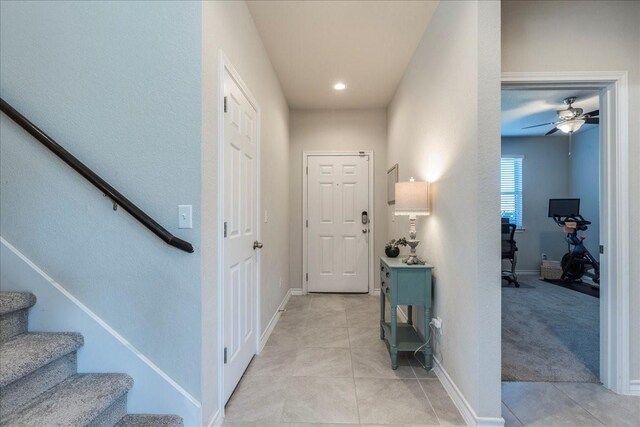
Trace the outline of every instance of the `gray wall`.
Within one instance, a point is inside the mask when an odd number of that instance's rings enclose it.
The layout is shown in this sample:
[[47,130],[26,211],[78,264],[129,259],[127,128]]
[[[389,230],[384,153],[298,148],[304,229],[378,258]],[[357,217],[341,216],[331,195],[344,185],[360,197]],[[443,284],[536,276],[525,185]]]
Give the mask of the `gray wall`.
[[[478,417],[500,417],[500,298],[499,277],[500,227],[495,213],[499,211],[500,109],[499,31],[499,2],[456,2],[444,1],[439,3],[388,109],[388,150],[387,167],[398,162],[401,182],[413,176],[418,180],[431,180],[432,202],[431,216],[417,219],[418,253],[434,265],[434,315],[442,318],[444,332],[438,343],[443,367]],[[388,209],[388,238],[407,234],[409,225],[406,217],[393,218],[393,209]]]
[[[0,2],[0,95],[177,236],[195,244],[195,254],[188,254],[165,244],[121,209],[114,213],[108,199],[4,115],[0,119],[0,203],[2,236],[110,325],[196,398],[200,398],[200,237],[201,43],[201,4],[185,2],[82,2],[4,2]],[[186,231],[177,229],[177,208],[179,204],[193,204],[194,228]],[[2,289],[11,289],[13,284],[2,281]]]
[[[384,245],[387,237],[386,210],[386,172],[387,118],[385,109],[368,109],[366,110],[292,110],[290,120],[290,161],[291,179],[289,183],[290,211],[290,248],[291,262],[290,266],[292,287],[302,287],[302,155],[303,151],[374,151],[374,201],[375,205],[374,216],[374,252],[376,259],[384,253]],[[374,280],[375,287],[379,287],[378,280]]]
[[541,136],[537,137],[502,138],[502,154],[523,155],[523,220],[524,230],[516,232],[515,238],[518,246],[518,258],[517,269],[521,271],[540,271],[541,254],[545,252],[550,260],[560,260],[567,249],[563,232],[548,215],[548,199],[553,198],[565,198],[571,195],[569,187],[570,165],[570,158],[568,154],[568,136],[557,136],[549,137]]
[[574,135],[572,143],[572,154],[570,161],[569,190],[572,197],[577,197],[581,199],[580,211],[582,216],[592,222],[588,230],[581,234],[586,237],[585,244],[587,248],[597,259],[599,255],[600,211],[600,146],[599,127],[595,126],[591,129]]

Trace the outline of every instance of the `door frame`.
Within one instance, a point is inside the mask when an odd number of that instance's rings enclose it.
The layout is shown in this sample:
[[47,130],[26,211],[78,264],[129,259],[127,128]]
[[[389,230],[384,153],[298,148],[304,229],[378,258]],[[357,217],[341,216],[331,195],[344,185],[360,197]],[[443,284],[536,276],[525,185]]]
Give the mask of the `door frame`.
[[302,154],[302,221],[301,221],[303,241],[302,249],[303,253],[302,290],[302,295],[308,295],[308,282],[305,277],[308,272],[308,229],[305,223],[307,216],[308,191],[307,190],[308,179],[307,170],[309,157],[314,156],[352,156],[369,155],[368,178],[369,182],[368,191],[368,198],[369,202],[368,211],[370,220],[369,227],[369,252],[368,256],[369,260],[368,277],[368,294],[374,295],[374,267],[375,225],[374,174],[374,153],[371,149],[363,151],[303,151]]
[[502,72],[502,88],[515,89],[591,88],[600,90],[600,122],[601,175],[600,180],[600,240],[605,249],[602,266],[605,286],[600,290],[600,379],[604,386],[620,394],[638,394],[633,390],[630,378],[629,277],[630,256],[629,251],[629,167],[628,163],[629,147],[628,126],[629,122],[628,75],[626,71],[589,71],[581,72]]
[[[217,331],[218,390],[219,410],[222,417],[224,416],[225,407],[224,392],[224,362],[223,358],[224,348],[224,254],[224,115],[224,86],[225,74],[227,74],[234,80],[249,102],[256,109],[256,181],[257,179],[255,212],[256,218],[256,239],[260,242],[260,214],[261,208],[260,204],[261,192],[260,181],[261,137],[261,111],[256,99],[235,68],[221,49],[218,52],[218,76],[216,101],[218,114],[217,121],[217,215],[217,243],[218,247],[217,256],[217,300],[216,305],[218,326]],[[260,306],[261,251],[256,252],[256,278],[255,282],[256,308],[254,319],[255,341],[255,354],[259,354],[261,333]]]

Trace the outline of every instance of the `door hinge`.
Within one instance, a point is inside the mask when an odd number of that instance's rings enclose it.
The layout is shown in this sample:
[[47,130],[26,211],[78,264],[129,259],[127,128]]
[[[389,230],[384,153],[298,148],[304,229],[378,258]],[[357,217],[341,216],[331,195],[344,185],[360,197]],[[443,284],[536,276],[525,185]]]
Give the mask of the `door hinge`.
[[306,228],[308,228],[308,220],[304,221],[306,222]]
[[308,175],[308,165],[306,168],[306,175]]
[[306,279],[307,283],[308,281],[308,273],[305,273]]
[[365,152],[364,151],[360,151],[359,154],[360,157],[364,157],[365,156]]
[[224,364],[227,364],[227,349],[225,346],[223,354],[223,358]]
[[224,238],[228,237],[227,236],[227,222],[224,222],[224,232],[223,230]]
[[227,110],[227,98],[225,95],[224,100],[224,111],[226,114]]
[[600,245],[599,248],[599,252],[600,254],[604,254],[604,245]]

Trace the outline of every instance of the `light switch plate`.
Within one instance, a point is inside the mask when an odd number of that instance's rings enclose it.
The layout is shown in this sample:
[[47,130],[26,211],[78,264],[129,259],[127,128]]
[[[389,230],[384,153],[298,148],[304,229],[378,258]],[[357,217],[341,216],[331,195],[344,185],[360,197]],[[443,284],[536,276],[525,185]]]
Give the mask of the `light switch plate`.
[[179,205],[178,208],[179,221],[178,222],[178,228],[183,229],[192,229],[192,205]]

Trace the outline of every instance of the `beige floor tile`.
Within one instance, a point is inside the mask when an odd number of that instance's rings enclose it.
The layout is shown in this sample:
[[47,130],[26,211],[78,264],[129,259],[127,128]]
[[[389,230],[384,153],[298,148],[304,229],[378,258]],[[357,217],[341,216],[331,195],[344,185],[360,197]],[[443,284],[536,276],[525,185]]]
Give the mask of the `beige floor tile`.
[[309,307],[309,299],[304,296],[291,296],[285,308],[288,311],[307,311]]
[[[438,380],[437,376],[433,370],[428,370],[424,369],[420,363],[423,362],[421,353],[415,355],[415,357],[413,353],[408,353],[407,358],[417,378],[420,379]],[[419,362],[416,358],[421,358]]]
[[502,386],[502,400],[512,412],[524,425],[546,427],[560,425],[565,427],[602,426],[602,423],[557,388],[552,383],[542,383],[504,382]]
[[371,348],[352,348],[351,351],[354,377],[369,378],[399,378],[416,379],[415,375],[406,357],[401,355],[399,358],[399,366],[395,371],[391,367],[391,360],[386,346],[383,345],[375,349]]
[[554,383],[555,386],[604,424],[608,426],[625,427],[636,427],[640,426],[640,397],[636,396],[627,396],[619,395],[607,389],[602,384],[588,383]]
[[298,310],[290,311],[286,311],[282,312],[277,323],[277,326],[282,327],[290,327],[288,328],[297,327],[305,327],[307,324],[307,312]]
[[465,426],[466,424],[462,416],[444,388],[439,381],[434,381],[426,379],[428,380],[420,380],[420,383],[436,414],[441,424],[445,426]]
[[404,424],[411,423],[434,425],[439,425],[438,420],[417,380],[403,379],[383,379],[355,378],[360,419],[361,423],[391,424],[396,423]]
[[313,295],[309,297],[309,311],[344,311],[346,307],[343,297],[340,295],[335,294],[333,295]]
[[378,309],[370,309],[358,311],[346,310],[347,326],[351,327],[366,328],[371,328],[378,327],[380,320],[380,315]]
[[298,343],[300,348],[349,348],[349,338],[347,328],[306,328],[301,332]]
[[278,324],[271,334],[265,346],[266,347],[276,346],[285,348],[294,349],[299,347],[299,340],[305,328],[287,327]]
[[358,412],[353,378],[329,378],[293,377],[289,388],[282,417],[282,422],[334,423],[359,423]]
[[311,311],[306,312],[306,323],[307,327],[347,327],[347,322],[345,310],[335,311],[315,311],[311,310]]
[[351,355],[348,349],[330,348],[305,348],[299,350],[294,365],[294,376],[325,377],[353,377]]
[[246,376],[292,376],[294,371],[294,364],[296,360],[297,353],[297,349],[280,346],[265,346],[261,353],[254,357],[245,373]]
[[351,348],[359,348],[378,349],[382,345],[384,345],[384,341],[380,339],[380,327],[374,327],[372,328],[349,328],[349,339]]
[[237,387],[227,405],[225,411],[225,421],[232,422],[279,422],[283,411],[288,383],[288,378],[282,377],[249,377],[245,376]]
[[364,311],[375,310],[379,311],[379,296],[361,295],[343,295],[344,304],[347,311]]
[[503,427],[523,427],[523,425],[517,418],[503,402],[502,405],[502,416],[505,421],[505,426]]

